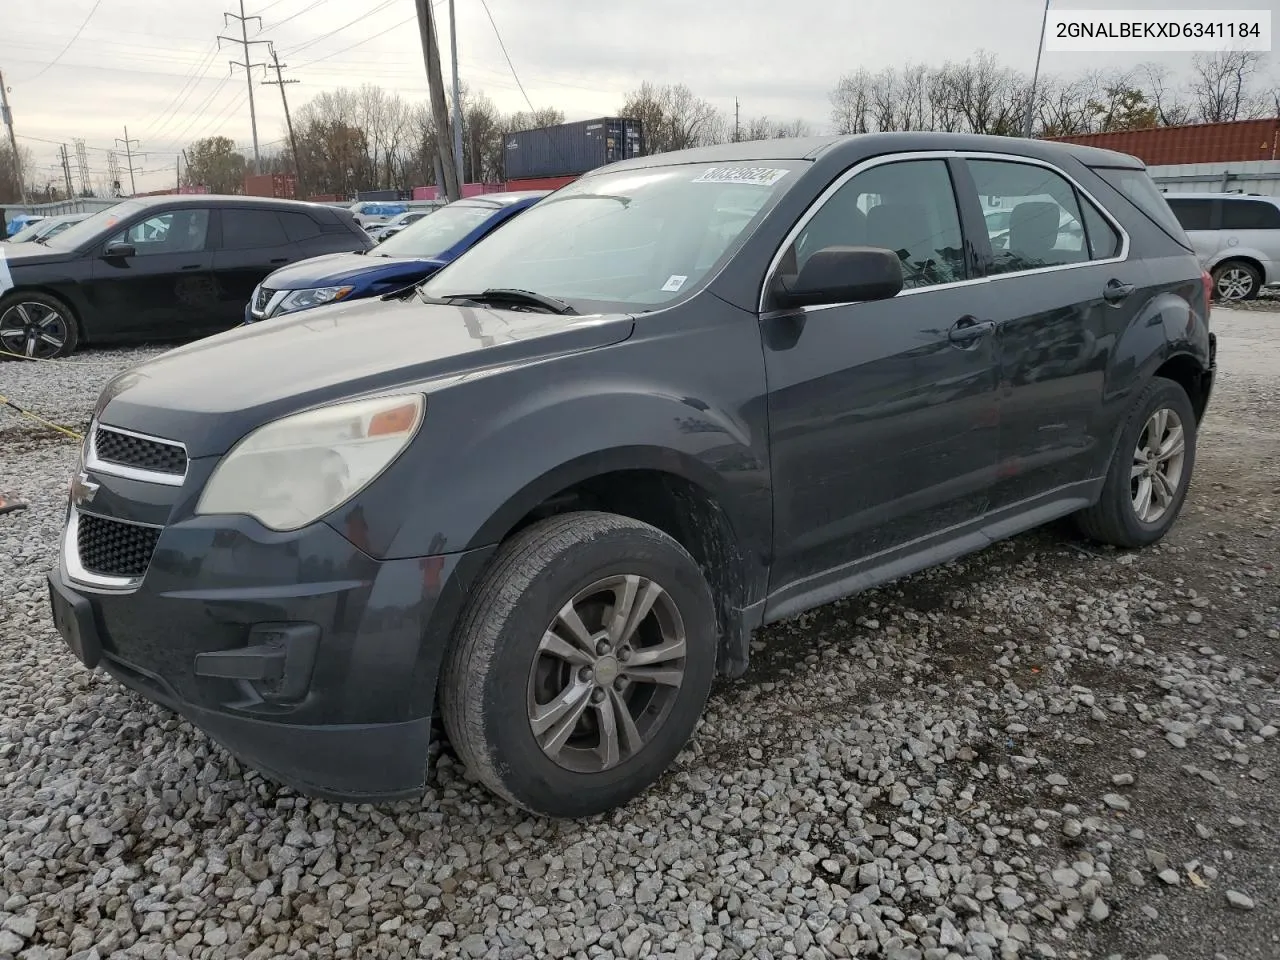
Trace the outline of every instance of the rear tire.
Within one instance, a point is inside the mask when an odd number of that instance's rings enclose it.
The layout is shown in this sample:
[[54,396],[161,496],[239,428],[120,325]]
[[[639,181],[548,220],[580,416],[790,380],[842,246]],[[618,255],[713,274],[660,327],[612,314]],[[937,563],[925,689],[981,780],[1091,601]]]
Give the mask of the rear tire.
[[1157,376],[1142,392],[1125,424],[1098,502],[1074,516],[1081,533],[1094,540],[1123,548],[1145,547],[1162,539],[1176,521],[1186,497],[1195,462],[1197,422],[1187,391],[1174,381]]
[[533,813],[554,817],[590,817],[623,804],[649,787],[665,771],[693,734],[715,675],[717,620],[711,593],[695,561],[675,540],[648,524],[608,513],[576,512],[541,520],[504,544],[467,604],[442,671],[440,697],[444,725],[453,747],[470,772],[496,794]]
[[1257,298],[1263,283],[1263,276],[1256,267],[1244,261],[1231,260],[1218,265],[1212,272],[1213,292],[1215,298],[1224,302],[1240,302]]
[[60,299],[40,292],[12,291],[0,300],[0,353],[2,359],[15,359],[14,355],[31,359],[46,360],[69,356],[78,347],[79,335],[76,319],[70,308]]

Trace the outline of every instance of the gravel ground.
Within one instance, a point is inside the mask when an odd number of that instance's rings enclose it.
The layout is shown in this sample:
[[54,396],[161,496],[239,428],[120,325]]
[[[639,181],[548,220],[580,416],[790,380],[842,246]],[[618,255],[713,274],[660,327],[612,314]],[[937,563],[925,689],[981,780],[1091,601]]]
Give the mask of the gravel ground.
[[[1189,505],[1166,544],[1139,554],[1097,549],[1060,525],[762,631],[750,675],[718,686],[695,741],[660,785],[622,811],[585,823],[542,822],[511,810],[468,781],[447,747],[439,747],[423,800],[382,810],[309,801],[247,772],[183,721],[74,664],[50,626],[41,578],[53,560],[74,443],[0,411],[0,487],[27,496],[32,508],[0,518],[0,958],[183,957],[882,957],[891,960],[1058,958],[1273,958],[1280,954],[1280,736],[1280,614],[1275,565],[1280,556],[1280,313],[1216,310],[1221,370]],[[80,429],[103,379],[156,350],[78,353],[77,364],[0,364],[0,394]]]

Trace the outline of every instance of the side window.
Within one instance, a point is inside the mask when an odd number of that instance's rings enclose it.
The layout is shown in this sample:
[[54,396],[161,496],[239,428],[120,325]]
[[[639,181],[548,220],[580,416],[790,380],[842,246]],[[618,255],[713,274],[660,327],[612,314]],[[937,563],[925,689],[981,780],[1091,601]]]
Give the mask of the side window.
[[1110,222],[1106,220],[1094,205],[1085,198],[1080,198],[1091,258],[1095,260],[1104,260],[1119,256],[1122,245],[1122,238]]
[[1172,196],[1167,196],[1167,203],[1184,230],[1192,230],[1205,231],[1212,229],[1212,211],[1213,201],[1209,199],[1183,199]]
[[282,246],[289,243],[276,211],[235,208],[225,208],[222,212],[222,248],[228,250],[256,249]]
[[1273,203],[1257,200],[1245,200],[1223,199],[1222,204],[1222,227],[1226,230],[1280,229],[1280,209]]
[[321,231],[319,224],[305,213],[283,212],[278,214],[290,242],[299,242],[314,238],[320,235]]
[[915,160],[885,163],[858,174],[837,190],[808,222],[782,260],[784,272],[798,272],[813,253],[828,246],[857,245],[887,248],[897,253],[902,263],[905,289],[925,287],[965,279],[962,236],[956,198],[945,160]]
[[136,223],[110,238],[109,242],[126,242],[134,246],[137,256],[179,253],[201,251],[205,249],[208,231],[209,213],[208,209],[179,209],[156,214]]
[[993,258],[991,272],[997,274],[1086,262],[1092,257],[1085,237],[1084,214],[1073,186],[1060,174],[1039,165],[1010,161],[970,160],[968,164],[985,210],[997,209],[1008,212],[1007,222],[1002,227],[988,218],[987,223]]

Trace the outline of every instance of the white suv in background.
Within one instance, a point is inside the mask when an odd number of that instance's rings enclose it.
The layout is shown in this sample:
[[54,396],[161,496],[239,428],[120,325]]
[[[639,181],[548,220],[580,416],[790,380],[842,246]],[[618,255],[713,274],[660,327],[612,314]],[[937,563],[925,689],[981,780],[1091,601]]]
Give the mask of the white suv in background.
[[1190,239],[1204,268],[1212,274],[1214,295],[1224,301],[1254,299],[1263,287],[1280,283],[1280,199],[1266,196],[1223,193],[1165,193],[1165,199]]

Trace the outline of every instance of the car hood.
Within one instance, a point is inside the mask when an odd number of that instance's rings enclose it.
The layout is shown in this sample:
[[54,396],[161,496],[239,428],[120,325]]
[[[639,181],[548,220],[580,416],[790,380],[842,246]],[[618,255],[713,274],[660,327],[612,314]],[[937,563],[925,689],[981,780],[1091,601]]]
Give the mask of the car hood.
[[264,287],[274,290],[286,289],[291,290],[343,284],[356,280],[374,280],[428,275],[443,266],[445,262],[431,258],[409,258],[381,257],[371,252],[370,254],[343,253],[320,256],[289,265],[274,272],[262,283]]
[[16,243],[8,242],[0,244],[0,254],[5,260],[10,270],[30,266],[36,266],[66,262],[75,258],[75,252],[44,245],[33,241]]
[[101,394],[94,414],[102,423],[183,442],[192,458],[220,455],[251,430],[268,421],[321,404],[373,392],[406,388],[425,390],[456,376],[495,372],[510,364],[581,352],[621,342],[631,335],[635,319],[627,314],[572,316],[422,303],[416,296],[403,300],[366,300],[301,312],[267,323],[238,327],[160,355],[113,378]]

